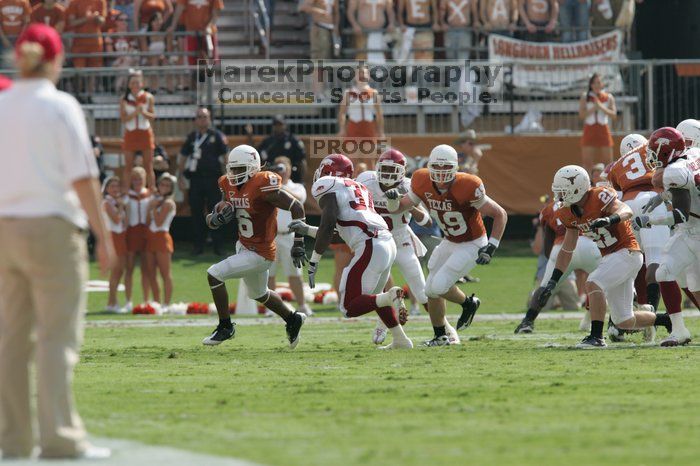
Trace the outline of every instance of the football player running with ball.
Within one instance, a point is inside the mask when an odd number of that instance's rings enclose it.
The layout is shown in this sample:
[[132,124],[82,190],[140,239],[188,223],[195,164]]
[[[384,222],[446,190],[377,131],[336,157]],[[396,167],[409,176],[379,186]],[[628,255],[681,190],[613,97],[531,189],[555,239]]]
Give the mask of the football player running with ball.
[[591,187],[589,175],[583,167],[570,165],[557,170],[551,190],[563,206],[557,211],[557,216],[566,228],[564,239],[556,261],[556,266],[549,281],[540,295],[540,305],[546,303],[570,262],[581,233],[595,241],[602,255],[599,265],[589,276],[585,286],[589,301],[591,320],[591,332],[576,347],[581,348],[601,348],[607,346],[602,334],[607,305],[606,300],[610,303],[612,322],[622,329],[645,329],[645,339],[652,342],[655,334],[654,325],[668,325],[668,315],[658,315],[648,311],[633,311],[634,280],[642,265],[643,259],[629,221],[632,217],[632,209],[617,199],[617,193],[609,187]]
[[[410,190],[410,179],[405,177],[406,169],[406,156],[396,149],[390,149],[380,155],[376,165],[376,171],[365,171],[358,176],[356,181],[364,185],[370,192],[373,198],[375,209],[386,222],[396,244],[397,252],[395,262],[404,277],[408,287],[418,303],[427,306],[428,299],[425,293],[425,279],[419,258],[426,254],[426,248],[408,226],[413,213],[416,221],[420,225],[427,225],[430,221],[430,215],[420,206],[409,211],[394,212],[398,207],[400,195],[405,194]],[[383,341],[388,330],[380,318],[373,335],[373,342],[380,345]]]
[[[219,318],[219,324],[211,335],[203,340],[203,345],[217,345],[233,337],[235,333],[235,325],[230,319],[229,302],[225,281],[232,278],[241,278],[247,286],[250,296],[280,316],[286,323],[286,332],[290,347],[294,349],[298,344],[300,330],[306,317],[303,313],[295,312],[284,303],[278,294],[267,287],[270,264],[275,260],[276,246],[274,241],[277,232],[276,217],[277,208],[290,211],[293,219],[304,219],[304,210],[300,202],[286,191],[281,189],[281,179],[278,174],[268,171],[260,172],[260,158],[256,149],[247,145],[239,145],[228,154],[225,175],[219,178],[219,186],[222,192],[222,200],[206,218],[207,224],[211,229],[216,229],[236,218],[239,238],[235,254],[208,268],[208,279]],[[295,265],[300,268],[305,258],[305,253],[302,236],[297,236],[291,252]]]
[[[399,210],[413,207],[423,203],[428,209],[432,218],[437,221],[445,237],[433,252],[428,264],[429,273],[426,282],[426,294],[428,298],[428,310],[434,331],[434,338],[425,342],[425,346],[442,346],[459,343],[459,339],[445,318],[445,300],[460,304],[463,309],[456,326],[458,330],[469,326],[480,304],[479,299],[473,296],[467,297],[456,285],[458,280],[469,273],[477,264],[483,265],[488,264],[498,247],[507,222],[507,215],[504,209],[487,196],[481,179],[474,175],[458,172],[458,155],[453,147],[446,145],[438,145],[431,152],[426,168],[417,170],[412,176],[410,193],[400,200]],[[482,214],[494,219],[491,235],[487,240]]]
[[[392,343],[379,349],[410,349],[414,345],[405,334],[402,327],[408,313],[403,301],[403,290],[397,286],[383,292],[397,253],[395,242],[384,219],[375,211],[372,196],[365,186],[352,179],[353,165],[349,158],[340,154],[333,154],[324,158],[315,173],[312,194],[318,202],[322,212],[319,227],[311,227],[301,220],[291,222],[288,228],[296,233],[316,237],[313,254],[309,261],[308,272],[310,288],[315,288],[315,274],[323,253],[328,248],[335,230],[353,252],[353,258],[343,272],[339,288],[339,306],[345,317],[356,317],[375,311],[394,336]],[[400,313],[398,319],[395,309]]]

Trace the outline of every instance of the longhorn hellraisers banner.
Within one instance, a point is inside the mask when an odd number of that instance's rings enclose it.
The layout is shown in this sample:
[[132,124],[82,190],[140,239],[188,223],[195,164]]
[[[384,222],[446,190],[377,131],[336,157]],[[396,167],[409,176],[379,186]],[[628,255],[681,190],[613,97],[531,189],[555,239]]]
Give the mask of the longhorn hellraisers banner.
[[[622,47],[623,35],[621,31],[613,31],[589,40],[569,43],[531,42],[494,34],[490,35],[488,39],[490,62],[514,63],[512,77],[516,94],[564,93],[577,95],[586,90],[589,77],[595,72],[600,74],[606,89],[614,93],[622,91],[622,81],[619,66],[605,63],[623,60]],[[500,73],[496,86],[502,85],[503,73]],[[580,64],[581,60],[591,64]],[[578,62],[567,66],[567,62]]]

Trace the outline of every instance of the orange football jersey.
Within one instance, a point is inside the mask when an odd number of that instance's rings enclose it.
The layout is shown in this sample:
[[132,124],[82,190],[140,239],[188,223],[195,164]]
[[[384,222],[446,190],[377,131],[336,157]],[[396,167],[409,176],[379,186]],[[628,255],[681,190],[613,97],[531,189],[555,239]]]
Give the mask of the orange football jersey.
[[608,174],[608,180],[615,189],[623,192],[623,201],[628,200],[635,197],[637,193],[645,191],[658,191],[653,187],[652,180],[653,172],[648,169],[645,162],[645,156],[646,148],[642,147],[625,155],[613,163]]
[[481,179],[474,175],[463,173],[457,173],[454,181],[445,193],[439,193],[431,179],[427,168],[423,168],[416,171],[411,178],[411,192],[422,201],[429,210],[432,218],[436,219],[445,237],[450,241],[458,243],[471,241],[484,236],[486,232],[481,215],[476,206],[480,206],[485,197],[485,191]]
[[562,223],[557,217],[556,212],[559,208],[559,203],[555,201],[552,201],[544,207],[540,213],[540,224],[549,227],[555,234],[554,244],[562,244],[566,230],[566,229]]
[[583,206],[578,215],[572,211],[572,207],[563,207],[557,210],[557,216],[566,228],[577,229],[584,235],[595,241],[603,256],[610,254],[622,249],[636,250],[640,249],[634,235],[629,221],[621,222],[610,226],[592,230],[589,225],[592,220],[610,215],[609,208],[617,197],[617,193],[609,187],[594,187],[588,190],[588,197]]
[[281,177],[274,172],[264,171],[256,174],[241,186],[234,186],[230,184],[226,176],[220,176],[218,183],[226,201],[230,202],[235,210],[238,226],[239,240],[243,246],[269,260],[274,260],[276,250],[275,239],[277,232],[277,208],[263,199],[268,194],[279,190],[281,186]]

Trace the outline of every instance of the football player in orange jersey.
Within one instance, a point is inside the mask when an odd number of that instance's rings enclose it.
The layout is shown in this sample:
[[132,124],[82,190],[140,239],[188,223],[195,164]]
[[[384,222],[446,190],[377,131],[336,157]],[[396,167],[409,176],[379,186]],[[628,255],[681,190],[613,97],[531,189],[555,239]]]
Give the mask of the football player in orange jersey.
[[[304,209],[300,202],[286,191],[281,189],[281,179],[278,174],[267,171],[261,172],[259,153],[252,147],[247,145],[239,145],[230,152],[227,158],[226,174],[219,179],[219,186],[222,192],[222,200],[207,217],[207,226],[216,229],[236,218],[239,238],[235,254],[208,268],[208,279],[219,318],[219,324],[211,335],[203,340],[203,345],[217,345],[235,335],[235,328],[230,317],[228,295],[224,280],[235,278],[243,279],[252,297],[280,316],[286,323],[286,330],[290,348],[294,349],[299,341],[299,333],[306,316],[289,308],[281,299],[279,295],[267,287],[270,266],[274,260],[276,251],[275,238],[277,230],[276,219],[277,208],[289,210],[293,219],[304,219]],[[300,267],[305,259],[303,236],[297,235],[291,252],[295,266]]]
[[[445,300],[460,304],[463,311],[456,324],[457,331],[470,325],[481,301],[473,295],[469,298],[455,285],[460,278],[468,274],[477,264],[484,265],[489,263],[499,244],[507,222],[507,215],[504,209],[487,196],[481,179],[474,175],[458,172],[458,156],[455,149],[447,145],[438,145],[431,151],[427,167],[416,171],[411,178],[411,191],[398,204],[397,208],[388,207],[390,212],[396,212],[414,207],[422,202],[428,209],[432,218],[438,223],[445,237],[433,252],[428,264],[429,273],[426,282],[425,292],[428,297],[428,309],[435,334],[434,338],[425,342],[425,346],[442,346],[459,343],[459,338],[445,318]],[[481,214],[494,218],[491,235],[488,241]],[[387,191],[387,198],[392,195]]]
[[595,241],[600,249],[602,258],[596,270],[589,275],[585,287],[588,296],[591,319],[591,332],[578,344],[577,348],[599,348],[607,346],[602,334],[606,309],[606,299],[610,303],[612,323],[623,329],[645,329],[645,339],[653,342],[655,325],[671,326],[667,314],[658,315],[649,311],[634,311],[633,306],[634,279],[642,265],[642,255],[629,221],[632,217],[632,209],[617,199],[616,191],[606,187],[591,187],[589,175],[583,167],[569,164],[556,172],[551,190],[563,206],[556,213],[566,229],[564,240],[552,276],[540,296],[540,305],[545,304],[570,262],[581,232]]

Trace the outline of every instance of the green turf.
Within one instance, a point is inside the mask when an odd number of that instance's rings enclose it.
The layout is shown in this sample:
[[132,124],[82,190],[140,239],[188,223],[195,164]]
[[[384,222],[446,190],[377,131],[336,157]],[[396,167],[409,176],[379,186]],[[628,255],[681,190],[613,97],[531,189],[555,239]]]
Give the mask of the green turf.
[[[441,465],[698,464],[697,433],[700,423],[700,405],[695,402],[700,364],[697,347],[670,349],[639,347],[602,351],[566,350],[582,336],[572,332],[578,323],[570,320],[538,322],[538,335],[513,337],[514,322],[476,323],[463,334],[464,345],[450,348],[421,348],[400,352],[380,352],[369,342],[371,323],[306,324],[300,346],[293,352],[284,348],[284,331],[281,325],[240,326],[235,340],[209,349],[199,343],[209,328],[89,328],[75,380],[78,406],[92,434],[166,445],[218,455],[232,456],[272,465]],[[428,323],[408,323],[406,331],[416,341],[430,337]],[[691,330],[700,331],[700,320],[690,319]],[[550,342],[563,347],[545,347]],[[488,273],[497,273],[497,264]]]

